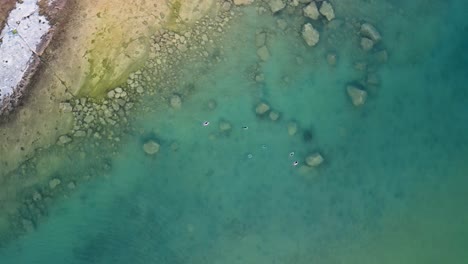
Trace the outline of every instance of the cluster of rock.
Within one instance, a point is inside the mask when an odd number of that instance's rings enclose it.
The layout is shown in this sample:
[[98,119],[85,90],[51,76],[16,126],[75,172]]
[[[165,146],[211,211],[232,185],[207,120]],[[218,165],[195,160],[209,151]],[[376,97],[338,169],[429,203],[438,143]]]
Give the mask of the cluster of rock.
[[[319,1],[319,7],[316,1],[307,1],[310,2],[303,9],[303,15],[313,21],[317,21],[322,18],[328,21],[332,21],[335,17],[335,13],[332,5],[327,1]],[[302,36],[304,40],[308,46],[316,46],[320,39],[320,34],[318,30],[312,25],[309,21],[308,23],[304,24],[302,28]]]
[[365,22],[360,25],[359,30],[360,42],[361,50],[364,52],[366,56],[370,56],[370,63],[374,64],[373,69],[368,66],[369,62],[361,61],[355,63],[355,69],[365,73],[365,77],[363,80],[355,82],[346,86],[346,91],[353,105],[357,107],[364,105],[366,103],[368,96],[368,89],[375,89],[375,87],[379,85],[379,79],[377,75],[375,65],[379,65],[385,63],[388,57],[386,50],[382,48],[382,38],[380,33],[372,24]]
[[256,106],[255,111],[256,115],[260,117],[263,117],[268,116],[268,118],[272,121],[276,121],[280,118],[280,114],[278,111],[271,109],[271,107],[265,102],[261,102]]
[[75,138],[90,137],[119,141],[120,139],[113,134],[114,126],[121,126],[127,124],[128,112],[136,104],[141,103],[139,99],[144,95],[158,95],[166,100],[172,109],[178,109],[182,107],[183,98],[191,91],[182,88],[177,92],[173,92],[179,81],[178,74],[179,64],[204,60],[211,64],[215,58],[215,62],[220,62],[222,53],[216,48],[215,41],[219,40],[225,28],[234,15],[229,1],[229,5],[223,5],[224,12],[218,13],[216,19],[208,16],[201,19],[185,32],[181,33],[165,29],[159,30],[152,38],[149,56],[143,68],[130,74],[126,83],[108,92],[103,100],[84,98],[74,99],[60,104],[61,110],[65,113],[73,113],[74,119],[74,128],[69,134],[60,136],[57,142],[60,146],[71,143]]
[[[184,31],[177,32],[165,29],[159,30],[151,39],[149,58],[141,69],[130,74],[127,82],[109,91],[100,98],[75,98],[71,95],[69,100],[62,102],[59,106],[62,112],[73,116],[74,120],[73,128],[69,134],[58,136],[56,149],[63,151],[72,150],[86,155],[83,145],[89,146],[97,151],[102,155],[102,148],[108,149],[111,156],[120,141],[120,133],[125,130],[133,130],[128,126],[128,122],[131,117],[130,111],[146,111],[154,107],[145,107],[145,101],[141,99],[156,94],[172,108],[177,109],[182,107],[183,100],[190,92],[191,86],[188,84],[181,86],[176,92],[174,88],[182,82],[178,77],[180,65],[203,61],[209,65],[222,61],[223,50],[217,44],[235,13],[232,9],[231,1],[226,1],[222,5],[222,10],[216,14],[215,18],[207,16],[199,20],[192,26]],[[31,186],[31,192],[24,193],[25,201],[16,214],[11,215],[11,232],[29,232],[36,228],[40,218],[47,215],[47,208],[54,198],[60,195],[65,195],[79,186],[79,181],[90,179],[92,175],[52,175],[42,186]],[[145,141],[142,145],[142,152],[149,156],[156,155],[160,150],[160,145],[155,139]],[[110,163],[106,161],[104,157],[95,157],[97,167],[91,169],[93,175],[99,175],[98,171],[107,171],[111,169]],[[28,169],[21,172],[21,175],[29,175],[35,172],[35,160],[31,159],[23,167]],[[219,120],[219,130],[223,133],[228,133],[232,128],[231,123],[225,120]],[[254,2],[247,0],[235,0],[234,4]],[[209,103],[210,108],[216,108],[216,101]],[[177,144],[172,144],[171,148],[175,149]],[[139,105],[138,110],[134,105]]]
[[97,139],[100,139],[104,137],[111,140],[119,140],[119,137],[113,138],[114,133],[112,127],[127,122],[127,112],[134,107],[133,98],[135,97],[132,90],[125,91],[120,86],[107,93],[106,98],[99,102],[94,99],[85,98],[75,99],[60,104],[60,109],[65,113],[69,112],[73,113],[74,119],[74,126],[72,130],[69,134],[60,136],[58,140],[58,144],[63,145],[67,144],[73,141],[73,138],[82,138],[88,136],[92,136]]

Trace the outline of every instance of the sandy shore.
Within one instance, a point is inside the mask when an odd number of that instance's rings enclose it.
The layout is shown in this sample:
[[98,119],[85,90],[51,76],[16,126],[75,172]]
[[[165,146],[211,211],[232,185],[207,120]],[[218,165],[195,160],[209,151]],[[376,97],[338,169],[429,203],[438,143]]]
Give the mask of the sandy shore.
[[59,136],[66,133],[71,129],[73,119],[71,113],[60,110],[60,103],[78,97],[100,97],[107,90],[126,80],[129,74],[143,64],[148,54],[150,36],[158,29],[168,27],[174,30],[187,26],[212,10],[216,0],[178,1],[148,1],[88,0],[78,1],[69,1],[64,9],[60,11],[68,14],[67,18],[42,56],[38,71],[32,80],[27,95],[14,113],[0,122],[0,136],[4,139],[0,145],[0,178],[14,169],[23,161],[31,157],[36,149],[54,144]]

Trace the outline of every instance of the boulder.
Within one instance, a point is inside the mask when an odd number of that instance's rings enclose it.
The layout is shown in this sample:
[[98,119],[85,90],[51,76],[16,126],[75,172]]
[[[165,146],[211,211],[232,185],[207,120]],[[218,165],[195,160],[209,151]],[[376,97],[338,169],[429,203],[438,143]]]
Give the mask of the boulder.
[[267,35],[266,32],[258,32],[256,35],[256,47],[259,48],[265,45],[266,45],[266,39]]
[[320,15],[319,11],[315,2],[311,2],[310,4],[303,8],[303,10],[304,16],[308,17],[314,20],[316,20],[318,19]]
[[87,115],[84,119],[84,122],[89,124],[90,123],[94,121],[94,116],[91,114]]
[[375,53],[375,58],[379,64],[380,63],[383,64],[387,62],[388,58],[388,54],[386,50],[381,50]]
[[381,36],[377,29],[372,25],[368,23],[365,23],[361,25],[360,32],[362,36],[367,37],[374,41],[376,43],[380,41],[382,37]]
[[219,128],[221,132],[229,132],[232,128],[231,124],[227,121],[221,121],[219,125]]
[[263,61],[267,61],[269,59],[270,55],[268,48],[265,46],[260,47],[257,51],[257,54],[259,58]]
[[215,110],[217,108],[217,104],[216,100],[212,99],[208,100],[207,104],[207,108],[210,110]]
[[256,114],[261,115],[262,115],[269,111],[270,110],[270,106],[267,104],[263,102],[259,104],[258,104],[256,108]]
[[225,1],[224,3],[223,1],[222,7],[223,11],[229,11],[231,8],[231,3],[227,1]]
[[288,125],[288,134],[289,136],[293,136],[297,133],[298,129],[298,126],[296,122],[290,122]]
[[72,182],[69,182],[67,186],[68,188],[68,189],[72,190],[76,188],[76,186],[75,182],[71,181]]
[[175,109],[180,109],[182,104],[182,101],[180,96],[176,94],[175,94],[171,96],[170,101],[170,106]]
[[32,197],[33,201],[37,202],[41,200],[42,199],[42,195],[37,191],[34,192]]
[[60,103],[59,106],[60,110],[65,113],[73,112],[72,111],[73,109],[70,103]]
[[284,8],[285,8],[286,5],[285,4],[282,0],[269,0],[268,3],[270,7],[272,13],[274,13],[278,12]]
[[327,1],[323,1],[321,6],[319,10],[320,13],[327,18],[328,21],[330,21],[334,19],[335,17],[334,10],[331,4]]
[[114,98],[115,94],[115,92],[116,91],[112,90],[107,93],[107,97],[110,99]]
[[61,180],[57,178],[55,178],[49,181],[49,185],[50,189],[54,189],[59,185],[61,184]]
[[287,20],[282,19],[278,19],[276,22],[277,25],[279,29],[284,30],[286,29],[288,25],[286,21]]
[[335,66],[337,62],[337,57],[336,53],[328,53],[327,56],[327,61],[330,66]]
[[253,0],[234,0],[234,2],[233,0],[234,4],[238,6],[243,5],[248,5],[253,3],[255,1]]
[[306,160],[306,164],[311,167],[316,167],[323,163],[324,162],[324,158],[323,157],[320,153],[317,152],[307,156],[305,162]]
[[153,140],[149,140],[143,145],[143,149],[145,153],[149,155],[153,155],[157,153],[159,151],[160,145],[156,142]]
[[360,42],[361,48],[365,51],[369,51],[373,48],[374,44],[373,40],[370,39],[366,37],[362,37]]
[[278,120],[280,116],[278,112],[274,111],[271,111],[269,114],[269,116],[270,120],[275,121],[277,121]]
[[308,23],[303,26],[302,35],[303,39],[304,39],[308,46],[314,46],[318,43],[319,39],[320,36],[318,31],[309,23]]
[[377,86],[381,83],[380,82],[378,75],[375,73],[368,73],[366,80],[366,82],[368,85],[372,85]]
[[347,88],[347,93],[351,100],[354,106],[360,106],[364,104],[367,98],[367,92],[364,90],[359,88],[352,85],[348,85]]
[[69,136],[65,135],[63,135],[59,137],[59,144],[65,145],[66,144],[71,142],[72,140]]

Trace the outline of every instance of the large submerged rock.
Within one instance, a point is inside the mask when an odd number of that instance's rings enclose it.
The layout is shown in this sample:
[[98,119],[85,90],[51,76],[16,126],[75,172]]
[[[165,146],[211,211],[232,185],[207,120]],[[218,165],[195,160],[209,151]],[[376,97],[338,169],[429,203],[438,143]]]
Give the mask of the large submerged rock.
[[347,89],[347,93],[351,100],[354,106],[359,106],[363,105],[366,101],[367,97],[367,93],[366,91],[362,89],[352,85],[348,85],[346,89]]
[[143,149],[145,153],[149,155],[153,155],[159,152],[160,146],[158,143],[153,140],[149,140],[143,145]]
[[326,17],[329,22],[335,18],[334,10],[332,6],[328,1],[324,1],[321,6],[319,10],[322,15]]
[[376,43],[380,41],[382,38],[378,30],[372,25],[368,23],[363,23],[361,26],[360,31],[361,35],[370,39]]
[[268,3],[270,7],[272,13],[276,13],[283,9],[286,5],[285,4],[282,0],[269,0]]
[[234,4],[238,6],[243,5],[248,5],[253,3],[255,1],[253,0],[234,0],[234,2],[233,0]]
[[319,41],[320,35],[318,31],[309,23],[308,23],[304,25],[302,31],[302,36],[306,43],[310,46],[315,46]]
[[305,7],[304,6],[303,12],[305,16],[310,18],[314,20],[317,20],[320,16],[320,15],[319,11],[315,2],[311,2],[310,4]]
[[306,164],[311,167],[316,167],[320,165],[324,162],[324,158],[323,157],[320,153],[317,152],[307,156],[305,162],[306,160]]
[[263,61],[267,61],[269,59],[270,55],[268,48],[265,46],[260,47],[257,51],[257,54],[259,58]]

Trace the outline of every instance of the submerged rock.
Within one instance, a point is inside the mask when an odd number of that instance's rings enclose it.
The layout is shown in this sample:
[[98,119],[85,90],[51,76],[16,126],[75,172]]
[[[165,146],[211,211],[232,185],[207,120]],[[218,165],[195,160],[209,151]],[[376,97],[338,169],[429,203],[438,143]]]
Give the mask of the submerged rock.
[[272,13],[274,13],[278,12],[284,8],[285,8],[286,5],[285,4],[282,0],[269,0],[268,3],[270,7]]
[[276,22],[277,25],[279,29],[284,30],[286,29],[288,25],[286,21],[287,20],[282,19],[278,19]]
[[224,11],[229,11],[231,8],[231,3],[227,1],[225,1],[224,3],[223,1],[222,8]]
[[72,112],[73,109],[70,103],[60,103],[59,107],[62,112],[67,113]]
[[180,109],[182,104],[182,101],[180,96],[176,94],[175,94],[171,96],[170,101],[170,106],[175,109]]
[[256,41],[256,47],[259,48],[265,45],[266,43],[266,39],[267,35],[266,32],[258,32],[256,35],[255,39]]
[[248,5],[253,3],[255,1],[253,0],[235,0],[233,1],[235,5],[239,6],[240,5]]
[[327,56],[327,61],[330,66],[335,66],[337,62],[337,57],[336,53],[328,53]]
[[288,134],[289,136],[293,136],[297,133],[298,129],[298,126],[296,122],[291,122],[289,123],[288,124]]
[[212,99],[210,99],[207,103],[207,108],[210,110],[215,110],[217,108],[217,104],[216,100]]
[[57,178],[55,178],[49,181],[49,185],[50,189],[54,189],[59,185],[61,184],[61,180]]
[[326,17],[329,22],[335,18],[334,10],[332,6],[328,1],[324,1],[321,6],[319,10],[322,15]]
[[145,153],[149,155],[153,155],[157,153],[159,151],[160,147],[160,145],[156,142],[153,140],[149,140],[143,145],[143,149]]
[[59,137],[59,144],[64,145],[71,142],[72,140],[69,136],[65,135],[63,135]]
[[388,58],[388,54],[386,50],[382,50],[375,53],[375,58],[379,64],[380,63],[383,64],[387,62]]
[[310,4],[303,8],[303,10],[304,16],[308,17],[314,20],[316,20],[318,19],[320,15],[319,11],[315,2],[311,2]]
[[219,127],[219,128],[221,132],[226,132],[224,133],[231,131],[232,127],[230,123],[227,121],[224,120],[220,122]]
[[359,106],[363,105],[366,101],[367,97],[367,92],[362,89],[356,87],[352,85],[348,85],[347,88],[347,93],[351,100],[354,106]]
[[71,181],[72,182],[69,182],[67,186],[68,188],[68,189],[72,190],[76,188],[76,186],[75,182]]
[[268,104],[261,102],[263,103],[258,104],[256,108],[256,114],[261,115],[262,115],[269,111],[270,110],[270,106]]
[[372,25],[368,23],[365,23],[361,25],[360,32],[362,36],[367,37],[374,41],[376,43],[380,41],[382,37],[381,36],[377,29]]
[[376,73],[368,73],[366,80],[366,82],[368,85],[372,85],[376,86],[380,84],[380,82],[379,78]]
[[324,162],[324,158],[323,157],[320,153],[316,152],[306,157],[306,164],[311,167],[316,167],[323,163]]
[[275,121],[277,121],[278,120],[280,116],[278,112],[274,111],[271,111],[269,114],[269,116],[270,120]]
[[302,35],[303,38],[307,44],[307,45],[311,46],[315,46],[318,43],[319,39],[320,36],[318,31],[309,23],[308,23],[303,26]]
[[360,42],[361,48],[365,51],[369,51],[373,48],[374,44],[373,40],[370,39],[366,37],[362,37]]
[[268,48],[265,46],[260,47],[257,51],[257,54],[259,58],[263,61],[267,61],[269,59],[270,55]]

